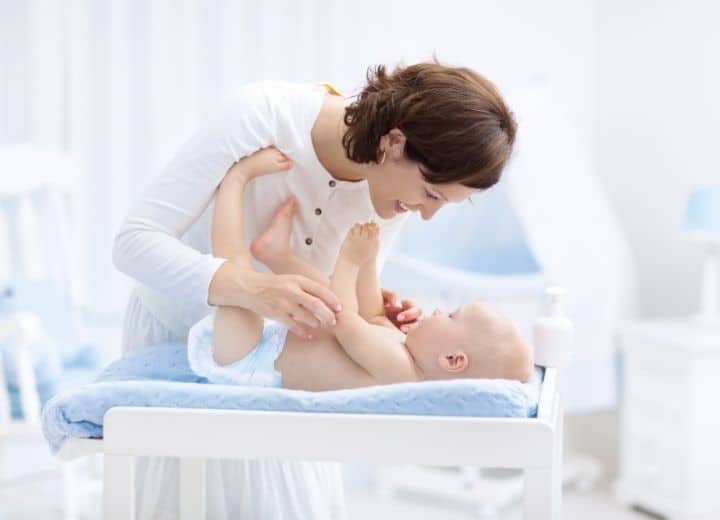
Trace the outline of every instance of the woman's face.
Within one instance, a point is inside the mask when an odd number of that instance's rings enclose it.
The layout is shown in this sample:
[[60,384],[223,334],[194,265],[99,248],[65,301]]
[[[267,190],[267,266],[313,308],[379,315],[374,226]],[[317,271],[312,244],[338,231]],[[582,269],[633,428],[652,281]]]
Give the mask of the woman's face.
[[404,154],[405,136],[399,129],[393,129],[380,140],[380,149],[386,152],[385,163],[372,166],[367,178],[372,203],[377,214],[384,219],[389,219],[406,211],[419,211],[424,220],[429,220],[445,204],[450,202],[457,203],[464,201],[471,195],[479,190],[467,187],[458,183],[442,184],[432,184],[426,181],[421,172],[423,166],[408,159]]

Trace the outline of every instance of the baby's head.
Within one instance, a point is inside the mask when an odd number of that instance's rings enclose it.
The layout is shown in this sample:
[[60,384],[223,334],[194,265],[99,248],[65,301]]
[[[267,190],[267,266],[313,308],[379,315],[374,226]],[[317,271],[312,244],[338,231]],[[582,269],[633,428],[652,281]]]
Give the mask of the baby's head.
[[437,310],[420,322],[407,333],[405,345],[426,379],[477,378],[497,378],[512,379],[525,382],[530,378],[532,371],[532,355],[528,346],[511,320],[487,304],[480,302],[473,302],[462,306],[450,313]]

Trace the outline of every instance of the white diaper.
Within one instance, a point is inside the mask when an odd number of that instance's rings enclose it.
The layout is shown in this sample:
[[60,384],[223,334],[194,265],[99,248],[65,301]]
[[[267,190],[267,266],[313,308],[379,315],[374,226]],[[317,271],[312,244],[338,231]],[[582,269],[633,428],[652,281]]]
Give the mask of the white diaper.
[[212,353],[214,313],[198,321],[190,330],[188,336],[188,358],[191,369],[197,374],[206,378],[212,383],[259,386],[282,387],[282,376],[275,368],[275,362],[282,352],[288,330],[285,326],[272,320],[265,319],[262,335],[257,345],[244,357],[240,360],[228,365],[220,366],[215,361]]

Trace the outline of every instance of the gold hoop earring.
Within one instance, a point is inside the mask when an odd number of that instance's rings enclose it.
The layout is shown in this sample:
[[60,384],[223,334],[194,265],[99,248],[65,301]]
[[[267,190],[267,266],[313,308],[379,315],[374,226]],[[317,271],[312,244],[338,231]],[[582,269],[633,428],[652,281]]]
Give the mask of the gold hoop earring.
[[386,152],[384,149],[382,152],[382,158],[379,163],[379,165],[383,165],[385,161],[386,157]]

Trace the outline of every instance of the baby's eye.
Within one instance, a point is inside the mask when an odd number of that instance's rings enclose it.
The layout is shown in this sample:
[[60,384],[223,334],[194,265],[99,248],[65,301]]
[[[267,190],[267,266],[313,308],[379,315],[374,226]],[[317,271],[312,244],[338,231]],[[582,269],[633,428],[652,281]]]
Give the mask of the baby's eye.
[[431,199],[432,200],[439,200],[439,197],[437,197],[430,192],[426,189],[425,188],[426,197]]

